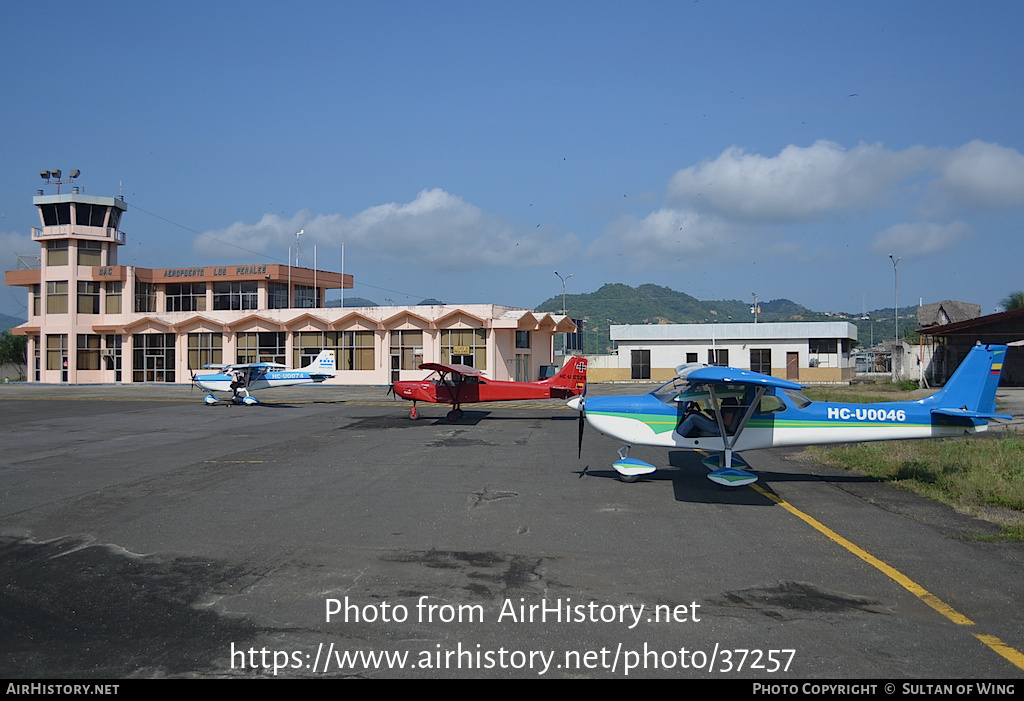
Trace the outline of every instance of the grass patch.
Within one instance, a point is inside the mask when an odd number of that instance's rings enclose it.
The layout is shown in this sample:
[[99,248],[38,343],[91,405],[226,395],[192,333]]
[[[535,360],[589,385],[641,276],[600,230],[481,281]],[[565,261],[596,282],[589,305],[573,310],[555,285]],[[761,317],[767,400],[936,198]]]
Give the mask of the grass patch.
[[813,459],[826,465],[848,469],[898,486],[984,518],[986,510],[994,507],[1012,512],[1008,523],[1001,523],[1004,538],[1011,540],[1024,540],[1024,437],[1015,432],[996,436],[977,436],[955,439],[872,442],[839,446],[812,446],[807,450]]
[[919,391],[915,387],[911,389],[902,389],[899,385],[890,382],[865,385],[845,386],[815,386],[803,390],[803,394],[813,401],[823,401],[853,403],[866,403],[917,400],[932,393]]

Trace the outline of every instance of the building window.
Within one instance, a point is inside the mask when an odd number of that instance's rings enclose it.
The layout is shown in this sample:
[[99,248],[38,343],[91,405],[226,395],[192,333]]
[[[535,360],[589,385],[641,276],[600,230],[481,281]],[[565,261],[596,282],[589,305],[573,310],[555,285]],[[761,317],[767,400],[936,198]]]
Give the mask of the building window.
[[210,364],[219,364],[223,362],[222,357],[223,340],[221,333],[213,333],[201,332],[188,334],[188,354],[187,359],[188,367],[192,369],[202,368]]
[[40,208],[43,216],[44,226],[50,226],[69,225],[71,222],[71,210],[70,203],[43,204]]
[[105,311],[109,314],[121,314],[121,300],[123,283],[120,281],[111,281],[106,283]]
[[206,311],[206,283],[185,283],[183,284],[169,284],[165,286],[165,311],[171,312],[182,311]]
[[68,354],[67,339],[67,335],[63,334],[46,336],[46,370],[66,370],[65,364]]
[[716,366],[729,366],[729,354],[728,349],[708,349],[708,364]]
[[47,281],[47,297],[46,308],[47,314],[62,314],[68,312],[68,281]]
[[286,334],[282,332],[246,332],[237,334],[237,345],[236,362],[240,364],[244,363],[271,362],[285,364],[286,360]]
[[810,339],[808,345],[809,349],[808,362],[808,367],[840,368],[839,357],[839,346],[838,339]]
[[86,334],[77,334],[77,345],[76,368],[79,370],[100,370],[100,345],[101,337],[98,335]]
[[631,350],[631,379],[651,379],[651,371],[650,350]]
[[245,310],[258,308],[258,283],[254,281],[241,281],[237,282],[220,282],[214,283],[213,292],[213,310]]
[[[106,215],[108,207],[104,205],[94,205],[82,203],[76,203],[76,222],[78,226],[104,227]],[[99,263],[94,264],[99,266]]]
[[315,288],[311,286],[294,285],[295,307],[300,308],[315,308],[319,306],[320,287]]
[[103,358],[106,370],[113,370],[115,374],[114,380],[119,383],[122,379],[122,337],[117,334],[108,334],[104,336],[105,348],[103,354]]
[[341,346],[338,358],[338,370],[373,370],[375,366],[374,358],[375,340],[373,331],[344,331],[340,335]]
[[135,312],[139,313],[156,312],[156,283],[135,282]]
[[392,330],[390,334],[390,350],[392,357],[399,357],[399,369],[404,370],[416,370],[423,361],[423,331],[414,330]]
[[530,349],[530,331],[526,330],[517,330],[515,337],[515,347],[518,349]]
[[528,382],[532,380],[530,376],[530,356],[525,354],[515,354],[514,361],[514,380],[517,382]]
[[689,364],[694,363],[698,363],[698,354],[695,352],[687,352],[685,358],[686,356],[686,363]]
[[57,241],[48,241],[46,245],[46,264],[48,267],[59,266],[64,266],[68,264],[68,251],[69,249],[67,240],[59,240]]
[[41,285],[32,285],[32,316],[39,316],[41,313]]
[[175,334],[148,333],[148,334],[133,334],[133,382],[175,382]]
[[767,375],[771,375],[771,349],[750,349],[750,369],[755,372]]
[[101,266],[102,243],[94,241],[83,241],[79,240],[77,246],[78,265],[83,266]]
[[324,350],[334,350],[337,358],[341,349],[341,332],[300,332],[293,335],[293,367],[298,368],[308,365]]
[[484,329],[451,329],[442,331],[441,338],[441,345],[442,363],[449,364],[462,364],[481,369],[486,368],[486,333]]
[[100,314],[100,282],[78,281],[77,313],[82,314]]
[[279,309],[288,308],[288,283],[283,283],[271,282],[268,286],[268,308],[273,309]]

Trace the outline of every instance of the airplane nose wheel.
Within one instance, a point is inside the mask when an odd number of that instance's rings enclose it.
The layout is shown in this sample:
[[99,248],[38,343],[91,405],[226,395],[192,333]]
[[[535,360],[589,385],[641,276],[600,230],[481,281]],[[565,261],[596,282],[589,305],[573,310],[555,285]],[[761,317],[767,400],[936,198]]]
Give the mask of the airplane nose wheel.
[[409,417],[411,420],[415,420],[419,418],[418,408],[414,404],[411,409]]

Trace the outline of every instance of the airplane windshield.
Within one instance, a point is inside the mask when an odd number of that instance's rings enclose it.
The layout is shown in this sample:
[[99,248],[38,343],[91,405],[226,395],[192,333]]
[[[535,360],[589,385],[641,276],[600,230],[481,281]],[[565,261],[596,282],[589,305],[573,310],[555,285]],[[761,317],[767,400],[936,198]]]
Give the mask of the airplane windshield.
[[812,404],[812,400],[809,399],[801,393],[794,390],[784,389],[783,391],[797,409],[804,409]]
[[651,392],[659,401],[674,406],[676,397],[688,388],[689,384],[685,379],[676,378],[672,380]]

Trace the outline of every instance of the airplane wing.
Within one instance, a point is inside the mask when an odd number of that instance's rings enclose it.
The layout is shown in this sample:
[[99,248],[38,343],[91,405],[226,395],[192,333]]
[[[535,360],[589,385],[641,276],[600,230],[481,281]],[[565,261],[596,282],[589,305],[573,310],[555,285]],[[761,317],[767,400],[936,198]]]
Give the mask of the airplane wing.
[[483,376],[484,372],[470,366],[461,364],[450,364],[450,365],[435,363],[425,363],[419,365],[419,369],[450,373],[453,372],[466,376]]
[[804,386],[791,381],[747,370],[729,367],[717,366],[708,366],[687,372],[686,379],[694,383],[726,384],[731,385],[749,385],[763,387],[775,387],[786,389],[801,390]]

